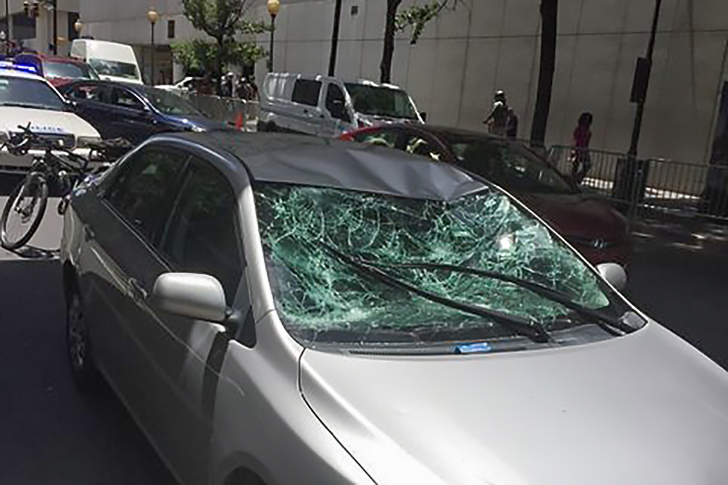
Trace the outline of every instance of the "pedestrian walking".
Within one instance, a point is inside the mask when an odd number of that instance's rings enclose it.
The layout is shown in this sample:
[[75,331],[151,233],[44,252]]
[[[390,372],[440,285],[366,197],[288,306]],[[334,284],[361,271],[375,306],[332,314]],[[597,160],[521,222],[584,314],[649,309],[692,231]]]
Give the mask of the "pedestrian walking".
[[514,110],[508,105],[508,114],[506,128],[506,134],[507,138],[512,139],[516,139],[518,135],[518,124],[519,120]]
[[505,136],[507,130],[509,114],[509,108],[507,104],[506,96],[504,91],[500,90],[495,93],[493,107],[489,115],[484,121],[488,129],[488,133],[498,136]]
[[579,184],[583,181],[591,167],[591,160],[589,150],[589,146],[592,134],[591,127],[593,120],[593,115],[588,112],[584,112],[579,117],[577,126],[573,133],[573,147],[571,155],[572,169],[572,176],[575,182]]

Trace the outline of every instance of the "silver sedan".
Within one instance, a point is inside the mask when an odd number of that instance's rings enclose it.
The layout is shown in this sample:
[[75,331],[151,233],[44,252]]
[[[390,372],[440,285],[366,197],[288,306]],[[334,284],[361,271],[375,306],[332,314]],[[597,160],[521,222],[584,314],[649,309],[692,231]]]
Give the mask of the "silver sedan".
[[728,484],[728,373],[630,304],[619,292],[625,273],[613,263],[592,267],[540,219],[501,189],[454,167],[375,147],[291,135],[214,133],[159,136],[148,140],[99,178],[78,187],[65,217],[62,250],[70,361],[78,388],[91,391],[102,379],[110,384],[180,483],[225,485],[276,484],[482,484],[505,485]]

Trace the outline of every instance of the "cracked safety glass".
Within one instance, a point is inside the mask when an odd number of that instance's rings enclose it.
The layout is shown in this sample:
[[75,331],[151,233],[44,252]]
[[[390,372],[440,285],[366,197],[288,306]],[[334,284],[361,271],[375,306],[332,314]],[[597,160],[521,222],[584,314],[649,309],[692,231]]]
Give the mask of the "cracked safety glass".
[[[327,248],[376,266],[392,277],[437,296],[528,320],[550,332],[587,323],[574,318],[568,307],[504,280],[435,267],[442,264],[483,270],[533,282],[567,295],[574,303],[620,317],[628,308],[573,252],[556,238],[546,227],[514,205],[508,197],[492,188],[451,200],[428,200],[299,185],[258,183],[255,190],[259,226],[277,311],[290,334],[307,342],[376,343],[434,343],[515,338],[517,334],[494,321],[444,305],[370,277],[335,256]],[[428,263],[434,266],[408,266],[412,263]]]

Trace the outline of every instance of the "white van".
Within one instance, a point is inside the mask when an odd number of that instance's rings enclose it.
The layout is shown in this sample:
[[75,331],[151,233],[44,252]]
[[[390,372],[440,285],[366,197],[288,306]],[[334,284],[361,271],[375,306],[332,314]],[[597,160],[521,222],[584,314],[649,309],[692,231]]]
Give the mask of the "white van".
[[365,80],[346,82],[334,77],[285,73],[269,73],[264,81],[260,97],[259,131],[288,131],[335,138],[344,132],[359,128],[393,122],[405,122],[422,123],[423,119],[409,95],[403,90],[394,85],[380,84]]
[[103,80],[118,81],[136,84],[143,84],[141,73],[133,48],[129,45],[105,41],[86,39],[75,39],[71,47],[71,57],[83,60],[92,66]]

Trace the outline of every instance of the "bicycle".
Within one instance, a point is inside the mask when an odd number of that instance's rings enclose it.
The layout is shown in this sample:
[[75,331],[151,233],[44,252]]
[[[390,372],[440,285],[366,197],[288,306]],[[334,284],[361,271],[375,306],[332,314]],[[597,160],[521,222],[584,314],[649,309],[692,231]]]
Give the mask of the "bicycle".
[[[74,189],[90,175],[96,175],[109,167],[108,160],[118,154],[121,149],[128,149],[132,145],[124,140],[108,140],[91,147],[91,154],[88,158],[74,153],[69,149],[44,139],[32,131],[29,126],[18,126],[23,131],[12,136],[0,149],[6,148],[11,155],[25,156],[31,147],[44,149],[44,154],[35,158],[30,171],[9,197],[0,218],[0,245],[7,250],[16,250],[28,243],[39,227],[47,208],[49,192],[49,182],[55,184],[60,189],[61,199],[57,208],[58,215],[64,215]],[[95,152],[98,156],[95,160],[102,162],[100,167],[90,170],[89,165]],[[67,160],[53,152],[62,152]]]

